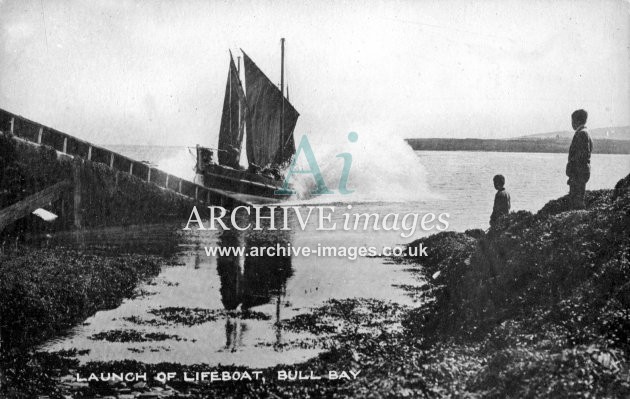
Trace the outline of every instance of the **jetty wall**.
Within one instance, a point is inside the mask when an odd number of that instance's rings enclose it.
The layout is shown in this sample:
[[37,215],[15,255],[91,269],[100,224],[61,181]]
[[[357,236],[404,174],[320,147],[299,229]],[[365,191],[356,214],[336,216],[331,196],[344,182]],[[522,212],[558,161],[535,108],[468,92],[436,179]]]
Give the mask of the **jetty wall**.
[[0,209],[7,206],[63,180],[69,180],[74,183],[72,187],[46,209],[58,215],[59,219],[55,223],[55,228],[90,227],[154,223],[176,220],[185,221],[193,205],[220,205],[228,207],[236,205],[234,199],[217,190],[209,189],[91,143],[0,109],[0,130],[2,137],[0,163],[4,162],[0,176]]

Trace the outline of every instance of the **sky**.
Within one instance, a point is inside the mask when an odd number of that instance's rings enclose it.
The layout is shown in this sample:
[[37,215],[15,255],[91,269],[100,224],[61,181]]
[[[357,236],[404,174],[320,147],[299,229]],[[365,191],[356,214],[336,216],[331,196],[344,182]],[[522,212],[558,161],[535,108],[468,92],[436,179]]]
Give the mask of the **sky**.
[[350,131],[367,131],[386,137],[458,137],[499,138],[570,129],[569,117],[573,109],[584,108],[590,113],[589,128],[630,125],[630,1],[445,0],[441,1],[232,1],[104,0],[98,1],[0,0],[0,108],[99,144],[208,145],[216,144],[229,62],[228,50],[243,49],[274,82],[280,81],[280,37],[286,38],[286,70],[291,102],[301,114],[295,133],[322,137],[346,135]]

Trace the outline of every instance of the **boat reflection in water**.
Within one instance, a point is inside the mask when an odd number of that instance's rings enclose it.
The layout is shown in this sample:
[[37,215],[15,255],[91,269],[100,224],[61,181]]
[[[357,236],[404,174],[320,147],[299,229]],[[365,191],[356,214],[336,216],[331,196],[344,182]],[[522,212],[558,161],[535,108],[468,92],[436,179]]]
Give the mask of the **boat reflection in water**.
[[[285,297],[287,280],[293,275],[293,271],[290,256],[244,256],[254,247],[269,247],[279,245],[285,247],[290,243],[290,236],[287,231],[273,232],[278,234],[271,235],[267,232],[227,230],[221,233],[217,245],[228,251],[233,251],[228,255],[217,255],[217,267],[221,286],[220,291],[222,304],[228,312],[225,325],[226,339],[225,348],[233,351],[242,346],[243,336],[247,329],[247,321],[235,316],[259,306],[275,303],[275,322],[280,321],[280,309]],[[281,344],[281,331],[277,324],[275,328],[276,338],[276,345]],[[244,248],[244,253],[235,254],[233,249]],[[242,312],[229,312],[238,310]]]

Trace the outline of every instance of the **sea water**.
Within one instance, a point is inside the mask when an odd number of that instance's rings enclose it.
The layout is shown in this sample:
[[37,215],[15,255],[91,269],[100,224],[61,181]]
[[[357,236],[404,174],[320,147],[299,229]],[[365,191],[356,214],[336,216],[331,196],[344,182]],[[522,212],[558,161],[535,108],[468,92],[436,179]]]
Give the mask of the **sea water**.
[[[319,348],[304,348],[294,344],[311,336],[278,328],[276,322],[304,313],[330,299],[373,298],[414,306],[419,304],[400,287],[421,284],[403,265],[391,265],[382,258],[362,257],[356,260],[340,257],[325,258],[294,256],[251,258],[235,256],[206,256],[205,246],[241,246],[285,244],[296,246],[341,245],[387,245],[404,244],[431,232],[419,230],[413,237],[402,238],[399,232],[331,231],[318,231],[313,228],[274,232],[181,232],[181,225],[156,225],[122,229],[110,228],[86,233],[82,240],[83,245],[119,251],[153,253],[170,247],[176,255],[176,265],[164,267],[157,277],[137,288],[139,296],[126,300],[118,308],[99,312],[74,329],[65,337],[48,342],[43,348],[50,351],[73,348],[90,350],[78,357],[82,362],[133,359],[150,363],[166,362],[246,365],[250,367],[262,367],[305,360],[319,353]],[[300,195],[289,199],[287,203],[296,206],[333,206],[344,211],[349,203],[354,211],[380,214],[418,212],[449,213],[449,230],[461,231],[473,228],[487,228],[495,191],[492,184],[492,176],[503,173],[512,201],[512,210],[536,211],[548,201],[563,195],[568,191],[565,174],[566,154],[439,152],[413,151],[403,142],[366,148],[354,157],[348,187],[354,190],[352,195],[309,196],[312,183],[300,181]],[[149,161],[168,172],[192,179],[194,160],[187,147],[119,147],[114,149],[134,158]],[[630,156],[593,154],[592,173],[587,189],[612,188],[616,182],[630,172]],[[215,319],[191,326],[175,323],[156,325],[129,321],[160,319],[150,312],[165,307],[196,308],[218,312]],[[133,342],[112,342],[90,339],[94,334],[117,329],[164,333],[178,337],[161,341]],[[338,180],[340,164],[322,162],[322,173],[333,189]],[[246,308],[264,314],[268,320],[239,317],[238,311]]]

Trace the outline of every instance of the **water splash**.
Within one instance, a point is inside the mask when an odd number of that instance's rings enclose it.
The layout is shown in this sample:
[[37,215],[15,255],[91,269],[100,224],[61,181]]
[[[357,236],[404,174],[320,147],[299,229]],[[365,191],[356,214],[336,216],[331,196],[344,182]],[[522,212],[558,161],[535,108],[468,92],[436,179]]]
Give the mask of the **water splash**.
[[195,150],[187,147],[176,147],[168,157],[156,161],[158,168],[168,173],[190,181],[193,181],[195,177],[195,154],[190,152]]
[[[313,176],[309,174],[300,174],[292,176],[292,182],[298,194],[291,202],[329,203],[368,202],[394,202],[417,201],[434,197],[426,182],[426,170],[410,146],[401,138],[389,135],[360,132],[357,143],[350,143],[345,135],[319,138],[308,136],[327,187],[336,193],[316,196],[310,194],[316,186]],[[343,167],[343,159],[336,157],[338,153],[348,152],[353,156],[347,188],[354,191],[349,194],[339,194],[338,187]],[[302,153],[298,159],[298,168],[306,170],[310,169]],[[295,141],[300,143],[297,136]]]

